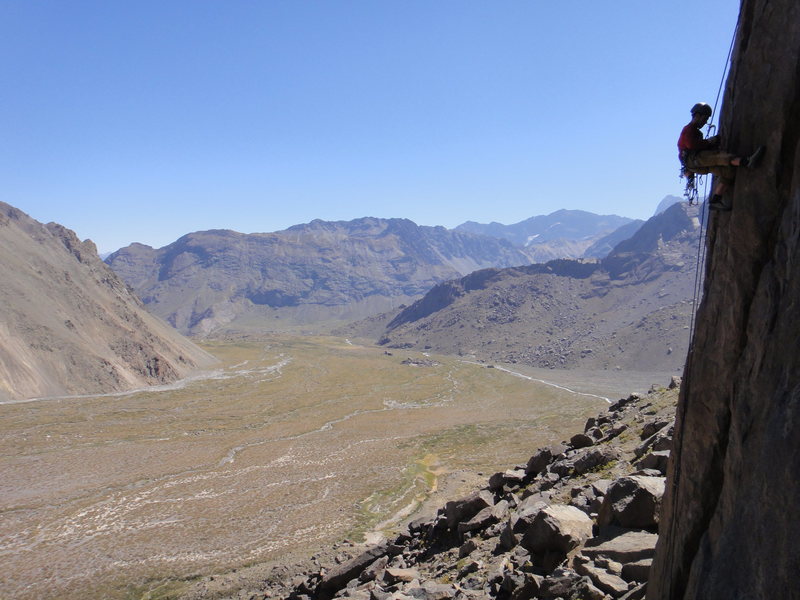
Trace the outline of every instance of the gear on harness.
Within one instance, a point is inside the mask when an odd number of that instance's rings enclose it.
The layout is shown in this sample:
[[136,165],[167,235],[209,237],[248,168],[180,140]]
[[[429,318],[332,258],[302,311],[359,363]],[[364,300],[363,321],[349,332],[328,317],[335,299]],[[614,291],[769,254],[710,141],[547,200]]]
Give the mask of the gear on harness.
[[[702,177],[687,171],[682,165],[680,173],[681,178],[686,178],[687,180],[684,191],[684,197],[689,205],[699,204],[699,187],[703,185]],[[698,179],[702,180],[698,183]]]

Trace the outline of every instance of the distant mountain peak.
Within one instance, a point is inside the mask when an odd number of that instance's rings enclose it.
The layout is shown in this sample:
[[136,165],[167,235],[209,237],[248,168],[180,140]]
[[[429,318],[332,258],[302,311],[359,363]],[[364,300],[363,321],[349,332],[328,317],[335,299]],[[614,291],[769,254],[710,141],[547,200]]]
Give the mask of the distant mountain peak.
[[505,240],[516,246],[525,248],[532,255],[536,263],[561,258],[579,258],[598,241],[632,222],[629,218],[612,215],[598,215],[587,211],[574,209],[559,209],[547,215],[534,216],[511,225],[505,225],[495,222],[484,224],[468,221],[458,226],[455,230],[490,236]]

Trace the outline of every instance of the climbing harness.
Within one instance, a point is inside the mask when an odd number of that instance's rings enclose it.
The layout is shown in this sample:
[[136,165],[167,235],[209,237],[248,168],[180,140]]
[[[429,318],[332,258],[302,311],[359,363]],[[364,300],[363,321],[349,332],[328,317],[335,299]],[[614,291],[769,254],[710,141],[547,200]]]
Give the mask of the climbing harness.
[[[687,179],[683,196],[690,206],[699,204],[699,189],[704,187],[704,198],[706,197],[705,192],[705,174],[692,171],[686,166],[684,157],[681,155],[681,165],[679,177]],[[713,136],[716,130],[716,126],[710,122],[707,126],[705,138],[707,139]],[[707,104],[701,103],[707,106]]]

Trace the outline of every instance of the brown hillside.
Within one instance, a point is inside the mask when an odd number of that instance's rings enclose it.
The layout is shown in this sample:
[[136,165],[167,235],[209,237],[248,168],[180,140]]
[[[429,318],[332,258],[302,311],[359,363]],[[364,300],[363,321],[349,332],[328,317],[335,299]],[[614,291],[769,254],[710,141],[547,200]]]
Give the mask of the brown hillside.
[[607,258],[599,262],[560,261],[505,269],[487,269],[434,287],[427,295],[399,313],[388,325],[379,343],[394,348],[410,348],[470,356],[486,360],[549,367],[606,369],[617,367],[638,370],[677,370],[683,367],[688,342],[700,223],[697,208],[678,203],[645,223],[633,237],[617,245]]
[[169,322],[182,332],[200,335],[236,330],[276,331],[295,326],[317,327],[324,321],[343,322],[388,310],[422,295],[435,284],[485,267],[529,264],[529,255],[504,240],[436,227],[419,226],[406,219],[363,218],[347,222],[314,221],[278,232],[245,234],[232,231],[218,230],[190,233],[164,248],[154,249],[137,243],[113,253],[106,261],[140,296],[151,311]]
[[141,303],[123,282],[99,258],[92,241],[81,242],[72,231],[53,223],[43,225],[17,209],[0,202],[0,315],[0,401],[46,396],[120,391],[148,385],[172,382],[199,367],[213,362],[213,358],[145,311]]

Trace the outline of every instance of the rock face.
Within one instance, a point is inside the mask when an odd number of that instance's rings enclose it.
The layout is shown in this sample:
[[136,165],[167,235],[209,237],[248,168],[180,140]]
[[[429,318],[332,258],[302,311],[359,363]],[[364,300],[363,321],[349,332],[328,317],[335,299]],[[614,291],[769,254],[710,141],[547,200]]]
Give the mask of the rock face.
[[800,525],[795,506],[800,490],[800,321],[800,60],[800,4],[795,0],[743,0],[737,35],[720,128],[723,146],[745,153],[764,143],[767,152],[757,170],[740,169],[729,200],[733,211],[715,215],[710,222],[704,299],[698,311],[694,345],[686,366],[675,434],[676,445],[669,468],[659,541],[648,591],[648,599],[800,598],[798,544]]
[[539,367],[561,367],[653,369],[682,369],[687,348],[700,226],[697,208],[677,203],[644,224],[632,237],[618,244],[608,257],[598,263],[566,260],[506,269],[489,269],[472,273],[464,278],[439,284],[389,322],[379,342],[390,347],[411,347],[451,354],[465,354],[491,361],[528,364]]
[[43,225],[17,209],[0,202],[0,365],[0,401],[57,395],[110,392],[174,381],[199,367],[211,364],[214,359],[164,323],[148,314],[136,296],[99,258],[92,241],[80,242],[72,231],[54,223]]
[[436,227],[421,227],[406,219],[365,218],[347,222],[326,222],[318,220],[274,233],[243,234],[231,231],[215,230],[189,234],[158,250],[137,243],[113,253],[106,262],[140,295],[150,310],[186,334],[205,335],[223,327],[256,328],[267,330],[334,319],[350,320],[390,309],[420,296],[436,284],[486,267],[522,265],[532,261],[527,253],[504,240]]
[[631,236],[642,222],[614,215],[598,215],[584,211],[563,209],[547,215],[536,216],[512,225],[505,225],[498,223],[482,224],[470,221],[459,225],[455,230],[486,235],[507,240],[516,246],[525,247],[529,252],[534,262],[540,263],[560,258],[603,257],[596,252],[602,252],[603,244],[598,244],[591,253],[586,251],[608,236],[613,236],[621,227],[626,227],[626,232],[620,240]]

